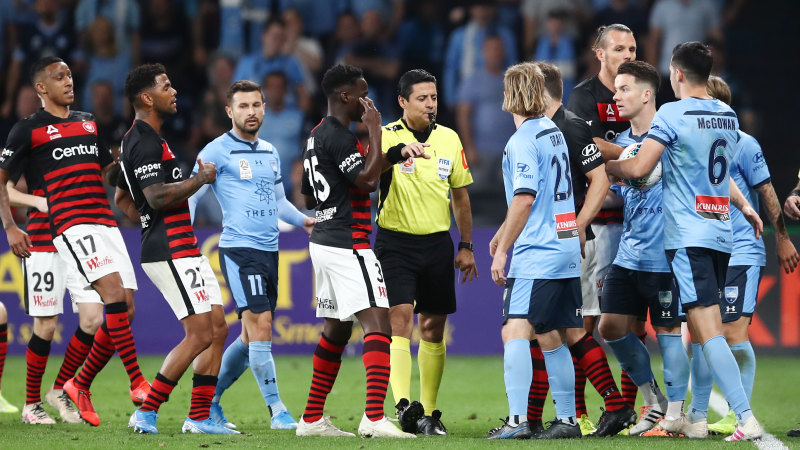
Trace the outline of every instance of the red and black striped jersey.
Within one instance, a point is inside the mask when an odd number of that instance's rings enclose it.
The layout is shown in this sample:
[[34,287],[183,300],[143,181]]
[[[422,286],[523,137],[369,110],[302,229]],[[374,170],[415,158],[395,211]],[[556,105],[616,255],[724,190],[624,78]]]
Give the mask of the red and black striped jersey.
[[12,173],[24,173],[29,185],[40,186],[47,201],[54,236],[60,235],[63,231],[76,224],[98,224],[117,227],[102,181],[101,169],[112,162],[113,158],[109,150],[98,145],[96,124],[91,113],[71,111],[67,118],[56,117],[40,108],[36,113],[16,123],[9,134],[6,145],[0,156],[0,167]]
[[309,240],[317,244],[341,248],[364,249],[370,248],[369,235],[372,229],[369,193],[356,187],[353,182],[365,165],[364,150],[355,135],[332,116],[327,116],[312,130],[303,154],[304,176],[302,182],[302,194],[313,195],[317,201],[316,212],[317,222]]
[[151,207],[144,196],[143,189],[152,185],[176,183],[183,180],[183,174],[178,162],[165,140],[146,122],[136,120],[123,138],[120,153],[121,165],[122,169],[118,185],[130,192],[141,218],[142,236],[141,262],[153,262],[201,255],[191,223],[189,208],[186,200],[165,210],[159,210]]

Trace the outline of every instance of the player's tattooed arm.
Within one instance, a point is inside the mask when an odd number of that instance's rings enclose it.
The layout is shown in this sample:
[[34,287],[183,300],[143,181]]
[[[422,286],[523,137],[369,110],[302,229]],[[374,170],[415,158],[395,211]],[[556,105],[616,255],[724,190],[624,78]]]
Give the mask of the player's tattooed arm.
[[142,190],[147,201],[150,206],[155,209],[167,209],[180,203],[186,200],[197,191],[205,184],[210,184],[214,182],[216,178],[216,167],[214,163],[204,162],[199,157],[197,160],[198,168],[198,172],[186,180],[176,183],[158,183],[145,187]]
[[15,256],[25,258],[30,256],[30,248],[32,244],[30,237],[16,225],[10,207],[9,196],[6,185],[9,181],[10,175],[9,171],[0,168],[0,219],[6,232],[9,246]]
[[756,238],[759,238],[763,232],[763,223],[758,214],[751,206],[735,183],[732,178],[729,178],[730,190],[730,200],[733,205],[742,212],[743,215],[753,228]]
[[775,231],[777,253],[779,264],[783,269],[787,273],[793,272],[799,261],[800,257],[786,230],[783,215],[781,211],[781,207],[772,183],[768,182],[756,189],[763,202]]

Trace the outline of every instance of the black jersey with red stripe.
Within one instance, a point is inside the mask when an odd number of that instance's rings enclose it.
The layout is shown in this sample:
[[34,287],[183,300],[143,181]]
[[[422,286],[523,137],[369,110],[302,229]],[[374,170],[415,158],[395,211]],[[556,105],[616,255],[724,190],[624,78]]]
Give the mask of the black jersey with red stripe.
[[153,262],[195,256],[199,256],[200,252],[191,222],[188,204],[186,200],[167,209],[159,210],[151,207],[144,196],[143,189],[156,184],[168,184],[183,181],[183,174],[178,162],[165,140],[146,122],[137,119],[123,138],[120,153],[122,171],[118,185],[131,193],[141,219],[142,237],[141,262]]
[[67,118],[59,118],[40,108],[36,113],[16,123],[9,134],[6,145],[0,156],[0,167],[12,173],[24,173],[29,185],[41,186],[44,195],[47,199],[53,235],[57,236],[70,227],[79,224],[99,224],[107,226],[117,226],[102,181],[101,169],[114,161],[108,148],[101,148],[97,139],[97,126],[91,113],[71,110]]
[[[592,136],[601,138],[612,142],[617,135],[630,127],[630,121],[620,116],[616,103],[613,99],[614,93],[603,84],[597,74],[574,87],[570,95],[567,108],[586,121],[592,131]],[[614,223],[623,223],[624,216],[623,209],[621,207],[601,210],[592,222],[593,224],[604,225]]]
[[365,165],[365,152],[355,135],[332,116],[327,116],[312,130],[303,154],[304,174],[301,191],[304,195],[313,195],[317,201],[316,212],[317,222],[309,240],[317,244],[341,248],[370,249],[369,235],[372,229],[369,193],[356,187],[354,181]]

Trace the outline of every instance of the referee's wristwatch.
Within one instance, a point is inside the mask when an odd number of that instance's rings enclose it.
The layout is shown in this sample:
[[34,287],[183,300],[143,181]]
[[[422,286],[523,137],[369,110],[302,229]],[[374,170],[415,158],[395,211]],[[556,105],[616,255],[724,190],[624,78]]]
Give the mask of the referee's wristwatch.
[[468,242],[462,241],[458,243],[458,250],[465,249],[470,250],[468,251],[474,252],[474,247],[472,242]]

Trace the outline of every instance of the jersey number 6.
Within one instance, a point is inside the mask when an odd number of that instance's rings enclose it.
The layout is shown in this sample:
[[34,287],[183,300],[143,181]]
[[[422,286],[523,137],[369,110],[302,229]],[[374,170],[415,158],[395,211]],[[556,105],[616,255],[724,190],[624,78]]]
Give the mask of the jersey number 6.
[[[712,185],[719,185],[722,181],[726,179],[728,164],[724,154],[727,146],[727,140],[720,138],[715,140],[711,146],[709,155],[708,176]],[[717,173],[717,166],[719,166],[719,173]]]

